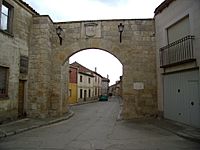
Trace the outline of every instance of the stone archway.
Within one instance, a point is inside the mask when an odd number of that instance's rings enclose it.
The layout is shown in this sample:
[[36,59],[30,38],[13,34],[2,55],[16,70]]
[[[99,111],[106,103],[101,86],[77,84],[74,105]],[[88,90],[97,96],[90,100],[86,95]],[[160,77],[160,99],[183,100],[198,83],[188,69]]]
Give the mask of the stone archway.
[[[32,117],[40,117],[57,116],[61,115],[67,111],[66,95],[67,71],[68,63],[67,59],[73,54],[84,49],[101,49],[110,53],[120,60],[123,66],[123,82],[122,86],[123,90],[123,97],[124,103],[122,115],[125,119],[144,117],[154,115],[157,113],[156,87],[156,70],[155,51],[154,24],[154,20],[150,19],[122,20],[111,20],[89,21],[66,22],[60,23],[53,23],[48,16],[37,16],[33,18],[31,45],[29,56],[29,101],[28,114]],[[56,26],[61,26],[64,32],[63,44],[59,46],[59,41],[55,31]],[[122,37],[122,43],[119,42],[119,35],[117,27],[120,23],[124,23],[125,27]]]

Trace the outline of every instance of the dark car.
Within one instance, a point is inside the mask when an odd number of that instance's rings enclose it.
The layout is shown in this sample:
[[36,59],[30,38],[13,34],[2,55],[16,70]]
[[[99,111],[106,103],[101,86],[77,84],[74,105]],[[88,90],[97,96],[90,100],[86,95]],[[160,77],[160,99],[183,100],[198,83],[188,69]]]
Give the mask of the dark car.
[[106,95],[102,95],[99,97],[99,101],[108,101],[108,96]]

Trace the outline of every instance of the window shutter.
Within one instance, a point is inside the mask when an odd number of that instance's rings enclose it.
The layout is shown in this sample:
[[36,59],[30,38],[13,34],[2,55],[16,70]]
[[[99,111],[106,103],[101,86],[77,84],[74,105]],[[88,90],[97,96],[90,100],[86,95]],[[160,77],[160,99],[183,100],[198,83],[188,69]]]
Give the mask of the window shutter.
[[28,57],[26,56],[20,56],[20,73],[28,74],[26,73],[28,73]]
[[168,37],[168,43],[171,43],[184,37],[190,34],[190,30],[189,17],[187,17],[183,19],[178,22],[167,29]]

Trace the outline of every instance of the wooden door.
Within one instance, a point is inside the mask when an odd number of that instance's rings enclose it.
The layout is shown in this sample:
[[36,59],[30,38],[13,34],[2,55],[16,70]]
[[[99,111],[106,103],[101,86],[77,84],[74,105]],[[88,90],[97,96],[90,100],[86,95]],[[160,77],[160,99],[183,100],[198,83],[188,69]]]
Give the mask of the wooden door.
[[25,115],[24,108],[24,96],[25,92],[24,94],[25,90],[24,88],[25,84],[25,81],[21,80],[19,80],[19,90],[18,105],[18,117],[23,117]]

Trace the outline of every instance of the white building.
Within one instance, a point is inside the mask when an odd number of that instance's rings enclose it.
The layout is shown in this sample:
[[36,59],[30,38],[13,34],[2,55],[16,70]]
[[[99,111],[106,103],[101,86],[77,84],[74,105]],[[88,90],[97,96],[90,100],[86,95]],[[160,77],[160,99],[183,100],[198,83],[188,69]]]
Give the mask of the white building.
[[157,54],[157,61],[158,93],[158,107],[161,114],[166,118],[180,122],[196,127],[200,127],[200,112],[199,83],[200,49],[200,0],[165,0],[161,5],[156,8],[155,13],[156,44]]
[[95,72],[87,68],[76,62],[75,62],[71,64],[71,65],[77,68],[78,68],[78,79],[77,83],[78,95],[78,102],[83,101],[93,100],[97,100],[100,95],[101,95],[102,81],[102,76],[95,71]]
[[94,99],[94,91],[93,87],[94,81],[94,75],[93,77],[92,73],[88,72],[89,73],[81,72],[79,70],[78,75],[78,99],[79,103],[81,101],[87,101],[93,99]]
[[99,74],[97,72],[93,72],[94,78],[94,86],[93,84],[94,90],[94,97],[97,98],[101,95],[102,95],[102,90],[101,92],[102,88],[102,79],[103,77]]

